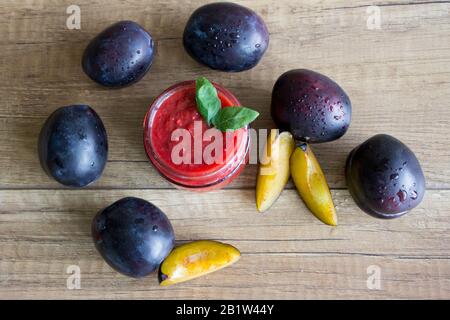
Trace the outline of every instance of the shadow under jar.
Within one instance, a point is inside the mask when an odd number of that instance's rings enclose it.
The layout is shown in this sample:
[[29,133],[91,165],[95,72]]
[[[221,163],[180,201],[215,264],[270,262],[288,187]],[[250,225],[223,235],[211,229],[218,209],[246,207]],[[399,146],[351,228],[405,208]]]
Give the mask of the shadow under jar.
[[[170,87],[157,97],[146,114],[144,121],[144,146],[149,160],[161,175],[167,180],[179,188],[197,191],[208,191],[222,188],[228,184],[240,174],[248,160],[248,155],[251,141],[248,126],[231,132],[222,132],[214,128],[209,127],[197,110],[195,97],[196,93],[195,81],[185,81]],[[223,109],[230,106],[240,106],[239,101],[226,89],[214,83]]]

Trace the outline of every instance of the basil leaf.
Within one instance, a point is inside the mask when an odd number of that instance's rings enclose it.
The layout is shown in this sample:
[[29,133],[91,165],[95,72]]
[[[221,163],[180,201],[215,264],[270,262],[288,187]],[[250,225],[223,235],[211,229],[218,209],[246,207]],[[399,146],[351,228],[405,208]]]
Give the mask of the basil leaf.
[[234,107],[227,107],[220,109],[213,121],[216,128],[224,132],[228,130],[234,130],[239,129],[244,127],[253,121],[259,116],[258,112],[249,108],[233,106]]
[[218,96],[216,88],[212,84],[209,80],[203,77],[201,77],[196,80],[196,100],[197,108],[199,112],[208,125],[211,125],[213,119],[217,113],[221,108],[221,102]]

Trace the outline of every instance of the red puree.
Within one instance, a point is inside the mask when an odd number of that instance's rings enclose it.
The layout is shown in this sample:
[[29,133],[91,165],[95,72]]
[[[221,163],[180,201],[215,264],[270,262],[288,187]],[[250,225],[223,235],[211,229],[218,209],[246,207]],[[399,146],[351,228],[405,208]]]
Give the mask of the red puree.
[[[195,98],[195,88],[190,87],[186,87],[172,93],[168,98],[163,101],[153,120],[151,132],[153,145],[153,149],[163,163],[184,175],[192,175],[205,174],[216,171],[225,165],[237,152],[246,131],[245,129],[241,129],[237,130],[232,133],[221,133],[223,140],[223,158],[217,161],[214,152],[212,154],[214,157],[211,164],[206,164],[203,155],[204,148],[213,143],[215,138],[208,138],[212,141],[202,141],[202,153],[200,159],[201,163],[194,163],[194,121],[201,121],[202,131],[198,130],[199,126],[197,125],[198,134],[200,139],[204,140],[204,134],[209,128],[197,110]],[[172,149],[183,141],[181,137],[180,140],[172,141],[171,136],[175,129],[183,128],[189,130],[191,139],[191,148],[190,152],[191,158],[190,164],[175,164],[172,160]],[[222,92],[217,92],[223,107],[231,106],[233,104]],[[231,146],[227,145],[227,141],[234,142]],[[181,151],[179,156],[183,156],[183,151]],[[198,144],[198,136],[195,137]]]

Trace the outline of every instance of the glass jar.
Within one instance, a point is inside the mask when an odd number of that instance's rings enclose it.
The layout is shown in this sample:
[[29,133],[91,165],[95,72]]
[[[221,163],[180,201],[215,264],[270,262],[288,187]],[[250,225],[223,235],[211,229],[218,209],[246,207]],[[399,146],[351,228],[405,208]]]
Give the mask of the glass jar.
[[[209,163],[204,159],[205,144],[204,135],[201,136],[202,152],[201,163],[175,163],[173,156],[173,146],[177,141],[173,142],[173,131],[180,128],[187,130],[191,133],[195,121],[201,121],[202,129],[208,129],[208,127],[197,111],[195,103],[195,81],[185,81],[172,86],[159,95],[152,104],[146,114],[143,125],[144,129],[144,147],[149,160],[162,176],[177,187],[190,190],[207,191],[221,188],[227,185],[240,174],[248,160],[249,149],[251,141],[248,126],[232,132],[220,133],[224,147],[222,160]],[[233,94],[221,86],[214,84],[223,107],[232,106],[240,106],[239,102]],[[200,138],[195,132],[192,136],[191,146],[196,144],[195,140]],[[232,140],[231,148],[227,142]]]

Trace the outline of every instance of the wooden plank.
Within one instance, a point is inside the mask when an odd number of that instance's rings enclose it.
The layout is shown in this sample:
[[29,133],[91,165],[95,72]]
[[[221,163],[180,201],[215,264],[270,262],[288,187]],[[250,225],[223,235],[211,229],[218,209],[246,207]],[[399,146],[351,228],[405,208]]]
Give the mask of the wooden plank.
[[[440,299],[448,299],[450,286],[448,260],[409,260],[380,257],[326,256],[272,256],[246,255],[232,267],[185,284],[166,288],[158,287],[155,275],[139,280],[130,279],[113,272],[101,262],[90,259],[73,259],[67,258],[55,262],[50,266],[37,261],[0,262],[3,270],[7,270],[11,273],[0,275],[0,291],[2,299],[178,299],[318,299]],[[81,269],[81,290],[67,290],[66,285],[68,275],[66,271],[68,266],[73,265],[74,261]],[[381,290],[371,290],[367,288],[368,266],[381,266]],[[244,276],[248,281],[241,282]]]
[[[286,190],[270,212],[261,216],[254,211],[253,191],[247,190],[228,190],[206,194],[199,194],[173,190],[135,190],[91,191],[58,190],[54,191],[37,190],[21,192],[0,191],[0,244],[1,252],[0,297],[7,298],[59,297],[70,298],[209,298],[394,298],[450,298],[450,270],[449,207],[450,191],[429,191],[421,206],[405,217],[389,221],[375,219],[359,211],[346,191],[334,191],[340,222],[338,228],[331,228],[320,223],[308,212],[294,191]],[[233,244],[242,251],[242,260],[233,267],[201,279],[167,289],[158,288],[154,276],[138,281],[117,274],[107,266],[96,252],[90,237],[90,223],[95,211],[124,196],[138,196],[153,202],[166,212],[173,224],[179,242],[201,239],[217,239]],[[66,288],[66,268],[70,265],[79,265],[82,273],[82,291],[73,291]],[[367,268],[372,265],[380,266],[382,274],[381,291],[369,290],[366,285]]]
[[[341,1],[307,2],[301,3],[284,1],[272,6],[266,1],[251,4],[266,20],[271,31],[271,45],[262,63],[252,71],[236,74],[216,73],[194,63],[183,50],[180,39],[184,22],[198,2],[190,1],[180,9],[173,0],[166,5],[143,6],[140,1],[113,3],[105,7],[101,1],[81,2],[83,22],[81,31],[70,31],[65,28],[64,6],[55,4],[47,6],[32,1],[22,7],[9,0],[2,6],[15,9],[0,21],[0,28],[9,31],[0,35],[2,54],[0,58],[0,93],[2,97],[0,108],[0,167],[4,168],[0,180],[0,188],[47,187],[60,187],[40,171],[36,155],[36,141],[39,130],[46,117],[59,106],[75,103],[91,104],[103,117],[110,139],[110,161],[104,176],[93,188],[159,188],[168,186],[147,163],[143,149],[141,123],[148,106],[157,94],[173,83],[203,74],[223,84],[234,92],[243,104],[253,106],[261,112],[261,118],[255,122],[255,128],[269,128],[273,126],[269,112],[271,88],[277,76],[288,69],[301,67],[317,70],[333,77],[347,90],[352,99],[354,108],[352,125],[346,136],[338,141],[314,147],[332,188],[345,188],[343,169],[346,156],[351,149],[372,135],[382,132],[392,134],[407,143],[416,153],[424,168],[429,187],[435,189],[450,188],[450,151],[446,148],[449,130],[450,110],[447,106],[450,99],[450,25],[448,21],[449,3],[435,3],[416,5],[397,5],[393,2],[386,2],[382,9],[382,30],[368,31],[365,25],[367,1],[357,1],[349,8]],[[122,90],[106,90],[89,81],[79,66],[81,53],[89,39],[108,24],[126,16],[135,18],[154,34],[159,49],[152,70],[139,84]],[[250,188],[254,186],[256,168],[252,167],[232,188]],[[45,24],[41,21],[45,13]]]
[[[332,228],[324,225],[309,213],[294,190],[286,190],[270,210],[265,214],[257,214],[255,207],[253,190],[230,190],[201,194],[175,190],[95,190],[29,190],[21,192],[11,191],[0,191],[1,211],[0,239],[6,243],[15,243],[23,240],[59,242],[73,242],[73,234],[79,234],[73,245],[85,240],[90,231],[88,225],[96,212],[122,197],[129,196],[141,197],[154,203],[162,209],[173,222],[179,240],[189,240],[203,238],[210,238],[245,242],[245,248],[240,248],[249,252],[251,247],[256,252],[277,252],[277,248],[287,252],[312,252],[316,253],[343,252],[369,252],[375,254],[437,256],[445,255],[450,247],[448,230],[450,226],[448,207],[450,191],[429,191],[423,203],[405,218],[387,221],[375,219],[361,212],[355,205],[347,191],[334,191],[333,194],[339,218],[339,228]],[[280,247],[277,242],[283,242]]]
[[[367,7],[375,4],[370,0],[237,1],[254,9],[263,16],[271,33],[271,45],[261,64],[250,71],[236,74],[217,73],[195,63],[182,48],[181,37],[188,15],[204,1],[186,0],[181,7],[178,0],[156,1],[131,0],[123,1],[77,0],[82,12],[82,30],[66,30],[66,3],[55,0],[3,0],[0,4],[0,97],[0,298],[134,298],[143,299],[196,298],[200,299],[329,298],[441,298],[450,299],[450,202],[450,155],[447,138],[450,133],[450,38],[449,1],[417,0],[405,2],[390,0],[380,2],[381,30],[367,30]],[[175,190],[160,177],[147,161],[142,145],[142,119],[150,103],[162,90],[176,82],[204,75],[226,86],[246,105],[256,107],[262,114],[255,124],[255,128],[271,128],[270,99],[273,83],[280,74],[292,68],[309,68],[331,76],[349,92],[354,107],[352,124],[347,134],[336,142],[313,146],[331,185],[339,217],[339,227],[331,228],[323,225],[308,212],[290,184],[269,213],[262,215],[255,212],[254,202],[255,166],[251,166],[226,190],[205,194],[196,194]],[[140,196],[160,206],[171,218],[179,243],[197,239],[217,239],[236,245],[243,253],[242,259],[233,267],[194,281],[168,288],[158,288],[155,275],[139,281],[115,273],[96,253],[90,238],[90,221],[98,210],[124,196]],[[343,172],[345,158],[351,149],[374,134],[382,132],[392,134],[407,143],[416,153],[424,169],[429,190],[422,204],[407,216],[393,221],[376,220],[359,211],[346,190]],[[38,132],[47,116],[58,107],[75,103],[88,103],[99,112],[108,130],[110,146],[109,162],[101,180],[87,190],[66,190],[46,176],[39,167],[36,150]],[[132,19],[143,25],[154,36],[158,49],[152,71],[137,84],[123,90],[105,90],[86,78],[80,67],[80,57],[89,40],[108,25],[121,19]],[[67,290],[67,270],[71,264],[81,267],[81,290]],[[381,273],[381,290],[370,290],[367,286],[368,266],[379,266]]]

